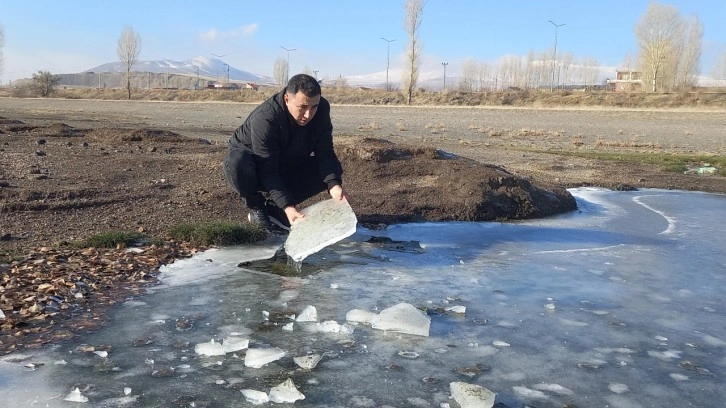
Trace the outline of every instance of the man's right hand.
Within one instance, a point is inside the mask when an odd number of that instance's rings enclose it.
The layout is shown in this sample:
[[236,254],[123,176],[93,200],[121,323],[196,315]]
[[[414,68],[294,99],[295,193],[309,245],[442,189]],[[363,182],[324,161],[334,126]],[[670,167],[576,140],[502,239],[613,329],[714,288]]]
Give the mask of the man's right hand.
[[304,214],[303,214],[298,211],[297,210],[295,206],[288,206],[284,208],[284,211],[287,217],[290,224],[291,225],[293,225],[295,221],[299,219],[304,218]]

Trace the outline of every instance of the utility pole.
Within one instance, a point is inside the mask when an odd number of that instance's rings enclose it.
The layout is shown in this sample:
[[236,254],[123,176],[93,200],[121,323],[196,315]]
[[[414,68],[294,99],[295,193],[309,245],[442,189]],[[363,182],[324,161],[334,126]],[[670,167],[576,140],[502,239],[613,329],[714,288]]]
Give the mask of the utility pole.
[[[555,23],[551,20],[548,21],[555,27],[555,32],[554,53],[552,67],[552,76],[551,91],[552,93],[555,81],[555,71],[557,52],[557,44],[558,32],[558,28],[565,25],[564,23],[562,24],[557,24]],[[556,82],[559,82],[559,78],[558,76],[558,81]]]
[[223,63],[223,67],[227,68],[226,69],[226,81],[225,86],[229,86],[229,65],[227,63]]
[[295,51],[297,50],[295,49],[289,49],[283,46],[280,47],[286,51],[287,51],[287,69],[286,84],[289,80],[290,66],[289,58],[290,60],[290,52]]
[[316,70],[313,70],[313,71],[316,81],[318,80],[318,72],[320,71]]
[[395,39],[389,40],[385,38],[381,37],[381,39],[387,42],[387,59],[386,80],[386,91],[390,91],[389,84],[389,77],[390,57],[390,43],[394,41],[395,41]]
[[442,62],[443,70],[444,70],[443,83],[443,90],[446,91],[446,68],[448,64],[447,62]]
[[192,66],[194,67],[196,74],[196,84],[195,89],[199,89],[199,66],[195,65]]

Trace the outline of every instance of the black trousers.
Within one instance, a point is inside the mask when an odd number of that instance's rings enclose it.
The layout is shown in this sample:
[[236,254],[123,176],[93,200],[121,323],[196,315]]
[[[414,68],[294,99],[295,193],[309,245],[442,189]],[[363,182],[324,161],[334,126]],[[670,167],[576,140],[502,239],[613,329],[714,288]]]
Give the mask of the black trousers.
[[[244,149],[230,148],[223,162],[223,170],[226,181],[240,196],[245,202],[248,208],[262,208],[267,200],[267,193],[261,184],[258,172],[258,166],[252,153]],[[303,161],[281,169],[281,175],[292,196],[295,205],[322,192],[327,190],[327,185],[322,180],[318,170],[318,164],[315,157],[311,156]]]

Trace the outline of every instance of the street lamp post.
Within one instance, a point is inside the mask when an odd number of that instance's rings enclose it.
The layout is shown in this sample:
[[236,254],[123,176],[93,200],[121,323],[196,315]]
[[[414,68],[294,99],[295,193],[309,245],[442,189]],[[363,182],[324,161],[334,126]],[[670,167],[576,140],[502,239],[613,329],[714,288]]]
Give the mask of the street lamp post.
[[313,72],[315,76],[316,82],[318,79],[318,72],[320,71],[316,70],[313,70]]
[[443,70],[444,70],[443,83],[443,90],[446,91],[446,68],[448,64],[448,62],[442,62]]
[[389,40],[385,38],[381,37],[381,39],[387,42],[387,59],[386,80],[386,91],[390,90],[389,87],[389,77],[390,57],[390,43],[394,41],[395,41],[395,39]]
[[554,53],[552,67],[552,76],[551,91],[553,91],[553,89],[555,81],[555,70],[556,62],[557,48],[558,28],[565,25],[564,23],[562,24],[557,24],[555,23],[551,20],[548,21],[555,27],[555,32]]
[[286,84],[289,80],[290,66],[289,59],[290,61],[290,52],[295,51],[297,50],[295,49],[289,49],[283,46],[280,47],[286,51],[287,51],[287,67]]

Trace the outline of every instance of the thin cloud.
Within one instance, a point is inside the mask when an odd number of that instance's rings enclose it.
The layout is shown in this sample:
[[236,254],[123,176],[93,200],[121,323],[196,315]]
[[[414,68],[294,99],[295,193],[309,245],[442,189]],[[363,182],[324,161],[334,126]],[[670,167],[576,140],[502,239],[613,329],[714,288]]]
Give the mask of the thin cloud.
[[200,34],[200,39],[207,41],[213,41],[219,39],[226,38],[243,37],[247,37],[252,35],[257,32],[259,28],[259,24],[253,23],[248,25],[226,31],[221,31],[215,28],[209,30]]

